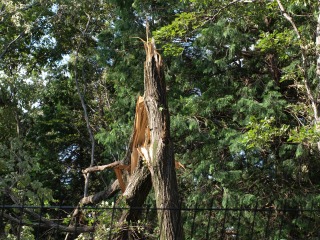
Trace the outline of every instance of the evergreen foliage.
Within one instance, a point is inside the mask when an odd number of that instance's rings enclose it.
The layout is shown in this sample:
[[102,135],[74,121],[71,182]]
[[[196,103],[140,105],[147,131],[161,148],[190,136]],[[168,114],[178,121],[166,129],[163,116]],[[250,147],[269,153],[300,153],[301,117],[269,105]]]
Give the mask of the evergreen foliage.
[[[204,1],[196,0],[174,1],[83,1],[24,1],[0,0],[0,196],[4,198],[7,204],[14,204],[7,195],[8,188],[22,203],[35,204],[77,204],[83,193],[83,179],[81,171],[90,165],[91,146],[83,111],[74,80],[77,71],[81,91],[87,105],[90,125],[97,143],[95,154],[95,165],[108,164],[123,158],[128,144],[134,119],[134,112],[137,96],[143,94],[143,63],[145,58],[143,44],[136,38],[146,39],[145,27],[147,20],[159,52],[163,55],[175,156],[187,169],[177,172],[180,193],[184,206],[194,205],[224,207],[256,206],[296,208],[320,208],[320,156],[316,145],[320,140],[319,126],[315,125],[312,107],[305,85],[305,75],[319,107],[319,79],[316,73],[316,62],[319,54],[315,42],[319,4],[315,1],[298,0],[282,1],[287,12],[291,15],[302,37],[297,36],[292,26],[283,16],[276,1]],[[319,216],[307,214],[299,216],[288,215],[282,236],[290,239],[313,238],[316,232],[308,222],[319,223]],[[108,171],[92,175],[89,191],[93,193],[102,190],[115,179],[114,172]],[[253,215],[248,212],[244,219],[251,222]],[[306,56],[306,70],[301,60],[302,53]],[[186,219],[185,230],[191,231],[190,222]],[[222,222],[223,216],[217,216],[211,221]],[[266,219],[256,219],[258,226]]]

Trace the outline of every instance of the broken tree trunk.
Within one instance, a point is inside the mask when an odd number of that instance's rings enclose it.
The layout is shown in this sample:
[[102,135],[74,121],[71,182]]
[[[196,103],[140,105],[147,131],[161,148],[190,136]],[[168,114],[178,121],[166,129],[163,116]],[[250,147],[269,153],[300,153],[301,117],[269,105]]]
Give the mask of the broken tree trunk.
[[162,209],[158,211],[158,219],[160,230],[160,239],[166,240],[175,239],[182,239],[182,229],[177,182],[175,168],[175,164],[173,150],[173,146],[170,135],[170,120],[166,94],[166,88],[161,57],[157,52],[153,42],[145,42],[146,55],[146,59],[144,67],[144,83],[145,89],[144,98],[148,119],[148,125],[150,132],[150,138],[146,147],[141,149],[148,166],[151,176],[153,188],[154,188],[157,208]]
[[[174,161],[173,147],[170,136],[170,120],[166,94],[166,89],[161,57],[157,52],[153,43],[149,41],[145,42],[146,58],[144,69],[144,80],[145,90],[144,97],[139,97],[137,103],[135,121],[132,135],[129,144],[129,148],[125,157],[122,161],[98,167],[93,167],[85,169],[83,173],[100,170],[111,167],[118,167],[116,187],[122,189],[124,197],[129,207],[128,211],[124,212],[118,223],[123,229],[115,239],[130,239],[132,234],[125,226],[127,224],[137,222],[141,215],[141,209],[153,185],[154,189],[157,208],[159,209],[157,213],[160,232],[160,239],[164,240],[183,239],[180,205],[175,168],[183,167],[181,163]],[[94,197],[88,197],[83,200],[88,203],[94,201]],[[125,174],[128,181],[122,181]]]

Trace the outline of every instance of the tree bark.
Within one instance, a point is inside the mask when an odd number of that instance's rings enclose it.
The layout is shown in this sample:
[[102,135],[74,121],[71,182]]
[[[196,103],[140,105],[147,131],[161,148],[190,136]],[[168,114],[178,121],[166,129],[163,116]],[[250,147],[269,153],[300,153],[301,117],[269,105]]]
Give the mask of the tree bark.
[[[91,168],[94,164],[95,146],[95,142],[94,135],[92,131],[87,110],[87,107],[84,98],[83,94],[82,94],[80,89],[78,75],[77,66],[79,58],[79,52],[83,42],[84,37],[89,27],[90,21],[91,21],[91,17],[87,14],[86,13],[88,20],[86,26],[83,32],[82,33],[82,38],[80,38],[80,41],[77,47],[75,54],[75,63],[74,78],[76,86],[77,91],[79,96],[82,108],[83,108],[85,121],[86,121],[86,125],[88,132],[91,144],[90,166]],[[84,193],[84,197],[87,197],[88,195],[89,182],[90,176],[90,172],[83,174],[83,175],[85,179]]]
[[141,215],[143,212],[143,205],[152,187],[151,178],[149,170],[146,166],[142,165],[140,160],[140,163],[135,171],[131,177],[125,192],[124,192],[123,196],[126,200],[129,207],[129,209],[122,213],[122,215],[118,223],[120,229],[119,233],[112,237],[114,238],[112,239],[119,240],[136,239],[136,235],[140,237],[139,239],[145,239],[143,233],[138,230],[139,229],[129,228],[128,225],[129,224],[135,225],[141,217]]
[[152,42],[145,42],[146,55],[146,59],[144,68],[145,102],[148,119],[148,125],[150,132],[150,138],[148,144],[145,148],[146,152],[144,156],[151,174],[152,183],[154,188],[157,208],[162,209],[158,211],[158,219],[160,230],[160,239],[164,240],[177,239],[182,239],[181,213],[180,209],[174,158],[173,147],[170,136],[170,120],[166,94],[166,89],[161,57],[157,52]]
[[[131,164],[131,175],[128,179],[128,183],[123,194],[129,207],[128,211],[124,212],[118,222],[119,226],[122,230],[114,239],[131,239],[132,233],[130,229],[125,226],[129,223],[133,223],[138,221],[142,213],[141,209],[153,185],[155,193],[158,219],[161,240],[176,240],[183,239],[183,234],[182,229],[180,204],[178,193],[173,147],[170,136],[170,120],[166,95],[166,89],[161,57],[156,51],[154,44],[145,41],[146,59],[144,67],[144,75],[145,92],[144,97],[139,97],[136,109],[136,117],[133,132],[131,136],[127,153],[124,160],[103,166],[97,167],[90,167],[82,171],[85,173],[100,170],[121,164]],[[95,200],[93,196],[83,198],[83,203],[92,202],[96,202],[100,197],[100,193]],[[118,182],[115,188],[119,188]]]
[[[316,34],[316,51],[317,63],[316,74],[318,82],[318,90],[320,87],[320,1],[318,1],[318,16]],[[317,111],[317,115],[315,116],[316,128],[317,132],[320,132],[320,117],[318,114],[319,111]],[[320,140],[319,142],[318,140],[317,145],[319,151],[320,153]],[[317,102],[317,110],[319,110],[319,102]],[[317,101],[319,101],[319,97],[319,93],[318,92]]]

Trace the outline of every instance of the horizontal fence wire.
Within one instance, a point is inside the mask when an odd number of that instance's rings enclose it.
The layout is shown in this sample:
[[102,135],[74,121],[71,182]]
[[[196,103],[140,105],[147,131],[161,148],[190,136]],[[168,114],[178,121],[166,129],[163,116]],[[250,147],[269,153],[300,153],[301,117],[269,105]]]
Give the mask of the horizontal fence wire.
[[[313,206],[304,209],[300,207],[296,208],[288,208],[285,203],[281,207],[277,208],[271,207],[258,208],[257,203],[252,206],[227,207],[223,208],[219,207],[198,207],[198,204],[193,207],[182,207],[178,209],[162,208],[147,206],[140,208],[130,208],[141,212],[140,219],[137,223],[129,223],[124,227],[134,233],[137,228],[137,239],[158,239],[160,234],[159,229],[161,229],[157,220],[157,213],[167,211],[181,211],[181,222],[183,226],[184,239],[287,239],[320,239],[320,209]],[[72,206],[48,206],[10,205],[0,204],[0,239],[102,239],[116,239],[116,236],[123,226],[119,226],[118,222],[124,212],[130,209],[127,207],[120,207],[112,203],[104,206],[85,206],[80,209],[83,214],[83,219],[75,220],[71,218],[73,211],[78,207]],[[99,234],[100,238],[96,238]]]

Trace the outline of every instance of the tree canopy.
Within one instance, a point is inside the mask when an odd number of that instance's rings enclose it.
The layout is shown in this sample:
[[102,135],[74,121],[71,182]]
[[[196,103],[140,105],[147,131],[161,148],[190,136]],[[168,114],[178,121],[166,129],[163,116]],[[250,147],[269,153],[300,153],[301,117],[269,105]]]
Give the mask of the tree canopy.
[[[55,204],[76,205],[82,197],[102,191],[117,178],[112,171],[103,171],[91,174],[87,191],[84,195],[85,185],[82,170],[94,166],[109,164],[125,158],[135,115],[135,106],[138,96],[143,94],[145,52],[141,40],[146,40],[146,25],[162,57],[171,126],[171,135],[175,157],[187,169],[177,172],[178,188],[182,204],[188,206],[212,204],[217,207],[262,206],[275,208],[285,206],[289,208],[320,208],[320,98],[319,94],[320,74],[320,7],[318,1],[302,0],[233,0],[196,0],[164,1],[138,0],[118,1],[114,0],[86,1],[35,0],[31,1],[0,0],[0,196],[6,204],[17,204],[14,199],[25,205]],[[291,216],[287,221],[293,223],[299,231],[288,228],[282,233],[292,238],[315,237],[316,231],[311,223],[319,223],[319,215],[312,214],[303,217]],[[155,202],[155,196],[151,194],[146,201]],[[184,231],[192,231],[186,222]],[[9,233],[9,224],[1,232]]]

